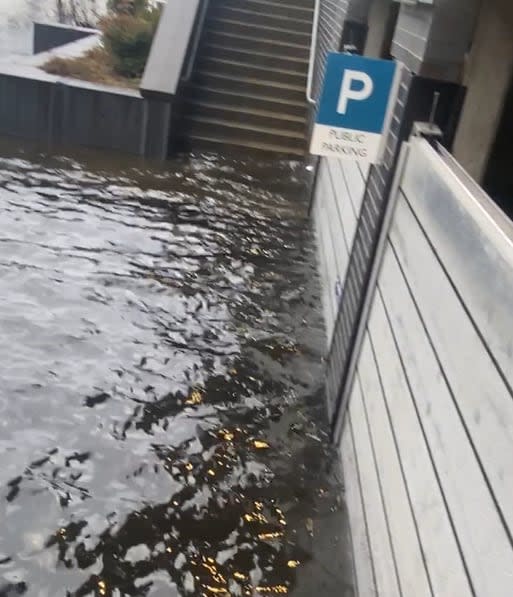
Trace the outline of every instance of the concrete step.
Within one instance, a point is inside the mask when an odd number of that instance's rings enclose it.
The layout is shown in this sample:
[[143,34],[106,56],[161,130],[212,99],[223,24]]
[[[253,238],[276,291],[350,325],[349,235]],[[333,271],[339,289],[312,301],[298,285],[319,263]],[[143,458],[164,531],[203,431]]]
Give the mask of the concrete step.
[[272,68],[304,74],[306,77],[308,70],[308,60],[304,58],[300,58],[293,56],[282,56],[271,53],[259,52],[238,48],[228,48],[224,46],[213,44],[205,44],[200,51],[200,57],[213,57],[221,59],[253,65],[260,68]]
[[270,96],[266,95],[261,92],[252,94],[237,92],[226,89],[212,88],[204,86],[191,85],[188,89],[185,98],[187,103],[204,102],[210,104],[237,107],[243,106],[250,110],[259,110],[278,113],[286,113],[290,116],[304,118],[306,118],[307,108],[305,101],[291,101],[275,95]]
[[296,32],[311,35],[312,25],[312,18],[306,18],[301,14],[298,18],[291,15],[275,15],[248,9],[245,4],[240,3],[237,7],[215,2],[210,13],[210,18],[222,19],[243,22],[250,24],[261,25],[276,28],[290,29]]
[[220,138],[239,141],[244,140],[245,142],[278,146],[287,148],[291,151],[304,152],[306,145],[304,135],[286,130],[282,128],[271,128],[253,125],[243,124],[226,120],[217,119],[195,116],[186,118],[186,123],[187,137],[197,137]]
[[310,42],[310,33],[298,32],[291,27],[286,25],[278,27],[236,20],[213,18],[208,21],[207,26],[210,30],[218,31],[224,34],[232,34],[250,38],[265,39],[276,41],[283,43],[289,43],[301,46],[309,46]]
[[307,72],[299,72],[272,67],[260,66],[245,62],[215,58],[206,56],[199,59],[196,69],[201,71],[205,71],[211,74],[217,74],[232,77],[248,77],[252,79],[263,79],[275,82],[301,87],[306,89],[307,77]]
[[308,61],[309,52],[310,48],[309,44],[298,44],[286,42],[265,38],[246,36],[209,29],[208,26],[204,34],[204,44],[215,44],[227,48],[258,52],[280,56],[290,56]]
[[199,70],[194,75],[193,83],[199,86],[204,86],[213,89],[218,89],[227,90],[236,93],[240,93],[254,95],[262,94],[268,97],[275,97],[296,102],[305,102],[305,86],[301,85],[291,85],[258,78],[242,77],[235,77]]
[[189,117],[197,116],[210,119],[227,121],[244,125],[260,127],[268,129],[280,129],[289,131],[304,136],[306,131],[306,117],[293,116],[286,112],[280,112],[257,109],[249,109],[247,105],[237,106],[222,104],[209,103],[204,101],[192,101],[187,106],[187,112]]
[[273,153],[278,158],[289,158],[300,159],[304,157],[306,151],[291,149],[291,147],[272,144],[250,142],[244,139],[225,138],[221,136],[215,137],[211,137],[200,135],[192,135],[184,140],[184,149],[187,151],[200,151],[220,153],[224,155],[253,155],[258,158],[266,157]]
[[245,9],[255,12],[268,15],[288,17],[305,19],[311,22],[313,18],[314,0],[308,0],[296,2],[290,0],[288,2],[265,0],[245,0],[242,4],[241,0],[223,0],[222,5],[226,7],[240,8],[243,3]]
[[305,155],[307,108],[305,95],[314,0],[218,0],[211,3],[192,81],[184,93],[184,142],[189,149],[213,149],[224,153],[230,149],[240,152],[254,151],[300,157]]

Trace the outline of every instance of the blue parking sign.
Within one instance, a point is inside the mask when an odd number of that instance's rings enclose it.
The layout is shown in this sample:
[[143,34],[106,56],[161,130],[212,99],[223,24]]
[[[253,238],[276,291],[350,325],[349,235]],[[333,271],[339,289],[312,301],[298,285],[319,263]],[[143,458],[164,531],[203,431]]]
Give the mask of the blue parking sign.
[[382,151],[382,138],[396,90],[399,70],[396,62],[338,53],[330,53],[327,58],[326,73],[317,116],[311,143],[311,153],[318,155],[335,156],[369,162],[379,161]]

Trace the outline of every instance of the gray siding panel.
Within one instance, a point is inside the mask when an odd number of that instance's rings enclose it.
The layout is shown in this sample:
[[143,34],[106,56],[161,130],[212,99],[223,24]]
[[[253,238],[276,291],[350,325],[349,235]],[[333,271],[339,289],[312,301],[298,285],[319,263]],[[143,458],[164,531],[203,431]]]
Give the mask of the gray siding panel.
[[[509,597],[513,584],[513,460],[513,415],[511,355],[508,360],[506,341],[511,338],[509,318],[500,309],[509,307],[513,277],[513,230],[503,222],[482,192],[470,183],[445,154],[440,155],[424,140],[416,139],[410,142],[410,154],[397,194],[397,203],[377,284],[340,445],[346,483],[359,481],[355,493],[361,495],[361,505],[353,494],[348,503],[353,538],[358,536],[363,570],[375,569],[377,596],[395,595],[394,574],[402,594],[438,597]],[[482,267],[501,275],[487,287]],[[369,538],[367,552],[361,542],[366,533]],[[378,566],[385,559],[386,570]],[[469,251],[479,245],[481,252]]]
[[383,497],[379,474],[374,461],[371,439],[365,418],[362,394],[359,384],[355,384],[349,412],[349,422],[353,430],[353,438],[362,489],[362,497],[368,525],[369,539],[375,575],[377,594],[389,597],[399,597],[401,594],[396,571],[396,558],[391,541],[389,522],[383,501]]
[[[380,287],[400,354],[398,356],[404,364],[405,374],[409,384],[439,479],[448,510],[464,560],[469,570],[470,580],[478,596],[509,595],[511,586],[506,589],[506,576],[513,572],[513,552],[485,478],[445,378],[436,353],[414,302],[419,297],[411,294],[400,268],[403,258],[394,255],[391,248],[385,259]],[[404,301],[399,302],[396,295],[399,288]],[[445,564],[441,572],[450,573],[451,569]],[[433,528],[430,534],[435,535],[437,529]],[[449,595],[441,591],[437,595]],[[493,435],[488,441],[493,444]],[[441,300],[446,298],[441,292]]]
[[348,429],[342,439],[340,451],[344,475],[344,484],[347,507],[350,514],[350,527],[353,552],[354,572],[357,593],[362,597],[377,597],[375,582],[375,574],[370,550],[368,526],[362,498],[360,478],[356,460],[352,433],[348,423]]
[[402,466],[395,442],[393,430],[389,423],[379,373],[373,362],[374,358],[369,335],[362,349],[362,361],[369,364],[365,367],[361,367],[357,381],[360,385],[374,454],[376,468],[380,479],[385,507],[389,522],[391,539],[396,557],[396,562],[401,590],[404,595],[414,595],[418,597],[430,597],[431,593],[428,576],[425,568],[423,552],[417,533],[417,524],[413,514],[408,492],[403,477]]
[[429,245],[411,210],[404,200],[398,206],[395,225],[391,233],[391,240],[403,266],[409,284],[437,355],[469,437],[487,473],[487,478],[502,511],[509,521],[513,522],[513,475],[504,475],[510,463],[513,445],[513,401],[510,393],[472,322],[451,285],[451,281],[440,266],[437,256]]
[[[469,193],[462,196],[461,200],[439,201],[437,179],[435,175],[433,160],[439,160],[439,155],[427,154],[424,160],[410,160],[404,191],[412,205],[419,223],[427,235],[429,243],[435,248],[442,267],[450,273],[450,279],[458,295],[472,315],[475,325],[506,378],[513,379],[513,321],[510,303],[513,292],[513,279],[511,275],[513,260],[513,225],[487,199],[477,185],[473,188],[474,196]],[[434,191],[420,200],[414,189],[429,184]],[[458,193],[458,187],[451,189],[451,195]],[[499,229],[496,224],[498,217],[502,221]],[[469,185],[475,185],[471,180],[466,179]],[[466,176],[462,171],[459,175]]]

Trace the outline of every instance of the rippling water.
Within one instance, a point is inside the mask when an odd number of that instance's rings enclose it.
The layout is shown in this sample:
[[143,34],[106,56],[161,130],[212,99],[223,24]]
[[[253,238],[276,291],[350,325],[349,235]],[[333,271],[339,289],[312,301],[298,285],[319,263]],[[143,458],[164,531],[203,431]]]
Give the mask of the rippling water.
[[288,163],[273,165],[198,157],[171,163],[164,169],[145,170],[123,163],[108,170],[97,164],[37,155],[13,155],[0,159],[0,579],[0,596],[182,596],[320,594],[324,597],[352,595],[343,566],[343,519],[338,500],[341,491],[329,466],[320,382],[323,332],[319,314],[313,242],[309,232],[300,165]]

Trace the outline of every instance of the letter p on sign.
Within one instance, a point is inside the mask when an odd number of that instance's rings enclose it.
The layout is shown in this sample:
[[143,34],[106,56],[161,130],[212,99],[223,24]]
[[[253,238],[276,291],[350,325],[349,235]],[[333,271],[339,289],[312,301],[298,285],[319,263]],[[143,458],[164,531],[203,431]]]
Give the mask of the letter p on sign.
[[[349,100],[358,101],[363,101],[369,98],[372,94],[374,87],[372,80],[368,74],[364,72],[354,70],[346,69],[342,80],[337,110],[339,114],[346,114],[348,106]],[[353,87],[355,82],[363,84],[358,90]]]

